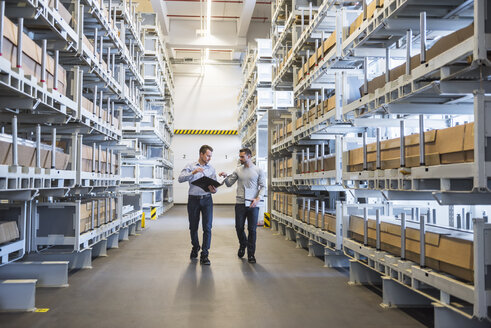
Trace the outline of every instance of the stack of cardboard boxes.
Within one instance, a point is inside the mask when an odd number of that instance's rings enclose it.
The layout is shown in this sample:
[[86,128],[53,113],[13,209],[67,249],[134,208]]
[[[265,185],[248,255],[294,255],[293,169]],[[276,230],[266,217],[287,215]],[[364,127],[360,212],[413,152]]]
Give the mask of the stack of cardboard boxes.
[[[102,198],[104,199],[99,199],[87,201],[82,201],[80,208],[80,233],[84,233],[95,228],[113,221],[117,219],[117,209],[116,211],[117,202],[115,198]],[[94,216],[94,226],[92,226],[92,216]]]
[[[425,165],[428,166],[469,162],[474,162],[474,123],[466,124],[444,129],[428,131],[424,133],[425,146]],[[394,169],[400,167],[400,138],[381,141],[380,143],[381,169]],[[419,134],[414,134],[405,137],[405,167],[415,167],[420,166],[419,143]],[[363,170],[363,147],[345,152],[344,158],[347,165],[347,171],[354,172]],[[376,143],[367,144],[367,170],[376,170]]]
[[333,49],[336,44],[336,31],[334,31],[327,39],[322,42],[320,47],[311,55],[302,67],[298,70],[297,74],[297,78],[298,84],[304,78],[309,75],[312,70],[316,67],[316,60],[317,58],[317,63],[322,60],[323,60],[326,55]]
[[293,173],[293,159],[291,158],[279,159],[273,160],[274,170],[274,176],[275,178],[279,178],[292,177]]
[[[336,29],[321,45],[314,54],[310,56],[305,64],[301,67],[297,73],[297,81],[300,82],[304,78],[309,75],[311,71],[315,68],[317,59],[317,63],[322,60],[336,45]],[[384,4],[384,0],[374,0],[368,5],[367,10],[367,14],[365,18],[363,13],[361,13],[350,26],[347,35],[344,37],[347,37],[352,34],[360,27],[364,20],[371,19],[374,15],[377,8],[382,8]]]
[[107,108],[102,108],[98,105],[94,106],[92,101],[82,96],[82,107],[86,110],[102,120],[104,122],[108,124],[112,125],[117,129],[121,129],[121,117],[118,116],[116,111],[113,113],[107,110]]
[[363,22],[363,21],[371,19],[374,15],[377,8],[382,8],[384,5],[384,0],[373,0],[367,7],[366,18],[364,12],[361,13],[353,22],[350,26],[348,31],[348,35],[346,37],[352,34],[360,27]]
[[[425,261],[426,266],[439,271],[448,273],[458,278],[468,281],[473,281],[473,247],[472,236],[465,236],[454,231],[441,228],[427,228],[436,230],[425,232]],[[386,251],[396,256],[401,256],[401,228],[399,223],[384,220],[380,224],[380,244],[381,250]],[[416,224],[408,224],[406,231],[406,259],[419,263],[420,261],[420,232]],[[364,242],[364,219],[356,216],[351,216],[349,226],[349,237],[359,242]],[[368,219],[368,245],[372,247],[376,247],[376,221],[372,219]]]
[[336,166],[336,159],[335,155],[331,155],[315,157],[308,159],[303,160],[305,161],[299,161],[298,167],[298,171],[300,174],[311,173],[335,170]]
[[273,199],[273,209],[276,211],[289,216],[292,216],[293,196],[294,195],[286,193],[280,192],[274,192],[272,193]]
[[[472,37],[474,33],[474,25],[472,24],[467,27],[450,34],[438,40],[432,47],[427,50],[426,57],[426,62],[427,62],[462,42]],[[386,85],[385,73],[374,78],[368,82],[367,89],[367,93],[374,93],[378,89]],[[406,63],[404,63],[390,70],[389,75],[391,82],[406,74]],[[421,65],[420,53],[411,57],[411,70]],[[364,87],[360,86],[360,94],[363,95]]]
[[80,207],[80,234],[84,233],[92,229],[92,201],[82,201]]
[[281,142],[292,135],[292,123],[291,121],[285,124],[281,124],[279,130],[278,128],[278,133],[275,129],[273,132],[273,144],[276,144]]
[[[23,33],[22,38],[22,63],[17,63],[18,31],[17,25],[4,16],[4,23],[2,53],[2,57],[8,60],[13,68],[21,67],[23,70],[25,75],[29,76],[36,77],[38,82],[41,82],[42,72],[42,48],[35,43],[27,34]],[[55,62],[53,58],[47,55],[46,68],[46,82],[48,88],[53,89],[54,83]],[[67,82],[66,79],[66,72],[61,65],[57,67],[58,71],[58,82],[57,89],[61,94],[65,95]]]
[[[118,168],[118,163],[117,155],[113,153],[111,157],[107,155],[105,150],[100,152],[101,156],[101,167],[100,171],[98,163],[99,159],[99,153],[98,148],[94,148],[90,146],[83,145],[82,150],[82,161],[81,163],[82,171],[87,172],[92,172],[106,174],[111,174],[111,164],[113,165],[116,173]],[[93,163],[93,154],[95,154],[95,170],[92,169]]]
[[[301,117],[297,118],[295,123],[296,129],[299,129],[306,125],[314,122],[318,118],[322,116],[335,108],[336,104],[335,94],[327,99],[322,103],[320,103],[316,106],[314,103]],[[297,108],[301,108],[301,100],[297,100]]]
[[321,202],[324,200],[318,200],[318,206],[317,211],[315,204],[316,200],[312,198],[306,198],[300,200],[298,211],[299,211],[299,220],[303,222],[314,226],[321,229],[334,233],[336,232],[336,217],[333,215],[327,213],[323,213],[321,209]]
[[[35,167],[37,162],[36,155],[36,144],[31,141],[18,138],[18,165],[26,167]],[[0,134],[1,139],[0,142],[0,165],[12,165],[12,150],[13,146],[11,136],[9,135]],[[65,170],[69,164],[70,155],[65,153],[57,148],[55,156],[55,168],[59,170]],[[51,168],[51,155],[52,151],[50,146],[43,144],[41,146],[41,168]]]

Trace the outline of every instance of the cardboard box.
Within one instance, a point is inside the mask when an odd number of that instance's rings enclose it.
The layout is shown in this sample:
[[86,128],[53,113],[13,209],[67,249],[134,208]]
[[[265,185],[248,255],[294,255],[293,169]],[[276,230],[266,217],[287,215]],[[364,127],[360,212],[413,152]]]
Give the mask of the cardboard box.
[[[436,270],[451,274],[458,278],[468,281],[473,281],[473,244],[472,240],[463,239],[452,236],[453,232],[449,230],[441,229],[442,233],[431,231],[425,232],[426,266]],[[382,221],[380,225],[381,249],[390,253],[396,256],[400,256],[401,236],[400,226],[394,223]],[[415,224],[406,228],[406,258],[414,262],[419,263],[420,258],[420,246],[419,229],[414,228]],[[363,242],[364,237],[364,221],[362,217],[351,216],[349,226],[349,237],[359,242]],[[375,220],[368,219],[368,244],[374,248],[376,245],[376,225]]]
[[[442,53],[473,36],[474,32],[473,24],[470,25],[446,36],[437,41],[431,48],[427,50],[427,55],[426,62],[436,57]],[[368,93],[372,93],[379,88],[383,87],[385,84],[385,73],[380,75],[368,82]],[[406,73],[405,63],[396,67],[389,72],[390,81],[394,81]],[[420,54],[411,57],[411,70],[421,65]],[[363,95],[363,85],[360,88],[360,94]]]
[[292,131],[292,122],[288,123],[286,127],[286,131],[288,136],[291,135]]
[[326,55],[336,44],[336,29],[324,42],[324,49]]
[[[317,218],[318,216],[315,210],[316,209],[310,209],[309,214],[309,219],[308,223],[315,226],[318,226],[317,222]],[[311,205],[312,207],[312,202]]]
[[[55,169],[61,170],[65,170],[67,168],[70,157],[69,155],[64,153],[57,150],[55,156]],[[51,150],[42,150],[41,153],[41,167],[46,168],[53,168],[51,167],[52,159]],[[31,165],[33,168],[36,164],[35,154],[34,157],[33,161]]]
[[20,236],[18,227],[16,221],[0,221],[0,244],[3,244],[14,241],[14,240],[19,239]]
[[[26,167],[32,167],[35,163],[35,148],[29,146],[18,144],[18,165]],[[2,165],[12,165],[12,143],[3,141],[0,141],[0,155],[2,155],[1,162]]]
[[335,234],[336,232],[336,217],[330,214],[324,213],[323,218],[323,224],[322,229],[330,232]]
[[96,210],[98,214],[97,217],[96,226],[98,227],[104,224],[106,219],[106,199],[100,199],[96,201],[96,204],[98,204],[98,209],[96,206],[95,210]]
[[80,233],[83,233],[88,231],[92,229],[92,201],[86,201],[81,203],[80,208]]
[[303,78],[304,76],[304,72],[302,68],[300,68],[297,73],[297,79],[299,83]]
[[367,6],[367,19],[368,19],[372,18],[376,9],[377,2],[378,1],[374,0]]
[[117,202],[115,198],[111,198],[110,200],[111,206],[111,220],[109,221],[113,221],[117,219]]
[[[35,42],[24,33],[22,37],[23,51],[22,63],[21,64],[26,75],[35,76],[40,82],[41,76],[42,48],[38,46]],[[13,68],[17,66],[17,33],[18,29],[16,24],[15,24],[6,17],[4,17],[4,32],[3,36],[4,44],[4,49],[2,55],[10,59]],[[54,59],[48,55],[46,68],[47,70],[47,78],[48,88],[53,88],[54,64]],[[60,64],[58,70],[58,91],[63,94],[65,94],[66,82],[66,72]],[[10,50],[10,54],[6,52]]]
[[[63,20],[69,24],[71,24],[72,20],[72,16],[70,13],[63,4],[64,3],[60,2],[58,3],[58,7],[57,9],[60,15],[63,19]],[[48,6],[51,8],[55,9],[55,1],[53,0],[49,0]]]
[[89,50],[93,55],[94,51],[94,47],[91,41],[89,41],[89,38],[88,40],[84,34],[83,37],[83,43]]
[[355,32],[358,27],[362,24],[363,20],[363,13],[361,13],[354,21],[350,26],[349,31],[349,35],[350,35]]
[[[425,163],[427,166],[444,164],[449,164],[469,162],[473,161],[474,136],[473,135],[474,126],[472,123],[458,126],[445,129],[433,130],[425,132]],[[384,169],[400,168],[400,138],[381,141],[380,145],[381,151],[381,168]],[[419,166],[419,134],[415,134],[405,137],[405,151],[406,167],[412,167]],[[348,152],[348,171],[360,171],[363,164],[363,148],[358,148]],[[367,167],[370,171],[376,169],[375,165],[376,159],[376,143],[367,145]]]
[[308,67],[310,70],[315,64],[316,59],[315,56],[316,56],[315,53],[309,57],[308,64],[309,64]]
[[303,126],[303,119],[304,118],[300,117],[296,119],[295,124],[297,130]]

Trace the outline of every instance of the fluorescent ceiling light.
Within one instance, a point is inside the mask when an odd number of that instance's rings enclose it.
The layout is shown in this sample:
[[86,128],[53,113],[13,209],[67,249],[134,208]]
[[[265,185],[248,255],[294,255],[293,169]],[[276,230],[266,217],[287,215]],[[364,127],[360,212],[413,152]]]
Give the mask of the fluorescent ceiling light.
[[207,34],[208,36],[211,35],[211,6],[212,2],[211,0],[207,0]]

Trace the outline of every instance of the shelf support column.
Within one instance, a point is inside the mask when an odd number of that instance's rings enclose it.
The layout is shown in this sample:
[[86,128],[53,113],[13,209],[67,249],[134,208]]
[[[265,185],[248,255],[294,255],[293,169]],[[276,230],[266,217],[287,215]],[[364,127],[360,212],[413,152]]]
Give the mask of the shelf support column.
[[0,1],[0,35],[2,36],[0,39],[0,56],[4,55],[3,54],[3,39],[4,31],[5,5],[5,1]]
[[17,116],[13,116],[12,119],[12,166],[18,166],[18,138],[17,140],[18,134],[17,136],[18,131],[17,120]]
[[376,209],[376,250],[379,251],[381,250],[381,239],[380,220],[380,209]]
[[426,12],[421,12],[420,15],[420,33],[421,49],[420,56],[421,64],[425,63],[426,61],[426,50],[427,50],[426,46],[427,41],[426,26]]
[[402,212],[404,213],[401,213],[401,227],[400,225],[401,231],[401,260],[405,260],[406,258],[406,213]]
[[18,18],[18,24],[17,43],[17,61],[16,65],[17,69],[22,67],[23,55],[23,41],[22,43],[23,37],[23,28],[24,18]]
[[[340,135],[336,135],[335,138],[335,153],[336,159],[342,159],[343,153],[343,137]],[[336,160],[335,162],[336,168],[336,184],[342,185],[342,165],[341,161]]]
[[474,188],[478,191],[483,191],[487,190],[487,176],[488,174],[486,170],[486,144],[490,138],[486,134],[487,127],[486,126],[486,112],[489,111],[491,102],[487,101],[483,90],[476,90],[474,96],[474,161],[475,165]]
[[[45,39],[43,39],[42,46],[42,50],[41,69],[41,78],[40,82],[44,84],[46,81],[46,70],[47,52],[47,40]],[[55,71],[57,69],[56,65],[55,67]]]
[[56,168],[56,128],[53,128],[52,131],[52,142],[51,159],[51,168],[54,169]]
[[[424,217],[422,214],[420,217],[420,263],[420,267],[424,267],[426,266],[425,259],[425,253],[426,249],[425,244],[425,231],[426,227]],[[428,214],[429,216],[429,211]]]
[[363,170],[367,170],[367,137],[367,133],[366,128],[363,132]]
[[405,126],[403,118],[400,122],[400,165],[401,167],[405,167],[405,138],[404,134]]
[[381,150],[380,135],[381,133],[380,128],[376,128],[376,168],[377,170],[381,169]]
[[419,137],[419,144],[420,162],[420,166],[424,166],[425,164],[425,142],[424,123],[424,117],[423,115],[419,115],[419,128],[420,132]]
[[410,29],[408,29],[406,33],[406,75],[410,75],[411,73],[411,63],[412,43],[412,30]]
[[37,168],[41,168],[41,126],[42,125],[38,124],[36,126],[36,166]]

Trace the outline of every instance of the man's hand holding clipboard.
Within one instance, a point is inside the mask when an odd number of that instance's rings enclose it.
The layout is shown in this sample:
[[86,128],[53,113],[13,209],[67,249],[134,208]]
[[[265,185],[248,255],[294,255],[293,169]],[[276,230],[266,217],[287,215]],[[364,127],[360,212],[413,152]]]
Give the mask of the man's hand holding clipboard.
[[217,188],[224,184],[222,183],[224,182],[221,183],[211,178],[204,176],[203,177],[192,182],[191,183],[201,188],[206,192],[210,192],[215,193]]

